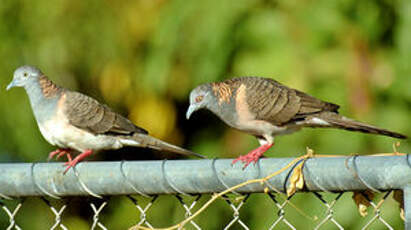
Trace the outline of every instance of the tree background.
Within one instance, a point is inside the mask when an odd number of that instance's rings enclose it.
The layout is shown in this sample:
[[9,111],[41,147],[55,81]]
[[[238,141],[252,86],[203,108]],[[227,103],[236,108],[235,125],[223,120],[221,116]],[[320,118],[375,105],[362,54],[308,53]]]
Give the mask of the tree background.
[[[150,132],[154,136],[214,158],[234,158],[258,146],[255,138],[229,128],[209,112],[196,112],[188,122],[185,117],[190,89],[201,83],[221,80],[236,76],[260,76],[271,77],[285,84],[341,106],[341,114],[411,136],[411,96],[411,2],[395,0],[345,0],[295,1],[291,0],[265,1],[238,0],[226,1],[140,0],[136,1],[60,0],[52,2],[45,0],[0,0],[0,87],[0,111],[2,118],[0,125],[0,161],[5,162],[45,162],[48,152],[54,149],[42,137],[34,120],[27,97],[23,89],[14,89],[6,93],[5,87],[11,81],[13,72],[19,66],[26,64],[37,66],[56,83],[92,96],[107,104]],[[393,138],[329,129],[306,129],[297,133],[277,138],[276,146],[265,155],[269,157],[294,157],[302,155],[307,145],[319,154],[366,154],[392,152]],[[18,216],[20,226],[32,229],[44,229],[50,226],[52,215],[38,201],[28,201]],[[113,229],[123,229],[131,225],[138,216],[134,207],[119,201],[109,205],[104,222]],[[360,217],[349,195],[337,206],[339,222],[349,228],[356,229],[365,219]],[[253,199],[247,212],[241,212],[242,217],[254,230],[266,225],[260,218],[272,216],[276,212],[260,213],[265,201],[261,199]],[[182,210],[177,210],[173,202],[164,198],[166,203],[152,211],[162,220],[155,224],[164,227],[182,219]],[[199,217],[198,222],[208,229],[218,228],[227,222],[225,218],[231,214],[221,214],[217,206]],[[89,229],[89,219],[73,210],[64,216],[63,223],[73,229]],[[304,212],[311,216],[324,212],[316,199],[297,195],[293,201],[297,207],[310,206]],[[383,213],[395,227],[403,227],[396,205],[392,205]],[[400,152],[411,153],[411,142],[407,140],[401,142]],[[91,159],[103,160],[112,157],[109,153],[96,156]],[[0,215],[1,227],[7,223],[6,215]],[[301,218],[297,214],[289,214],[290,219]],[[149,151],[139,158],[151,158]],[[308,220],[309,224],[316,225],[316,220]]]

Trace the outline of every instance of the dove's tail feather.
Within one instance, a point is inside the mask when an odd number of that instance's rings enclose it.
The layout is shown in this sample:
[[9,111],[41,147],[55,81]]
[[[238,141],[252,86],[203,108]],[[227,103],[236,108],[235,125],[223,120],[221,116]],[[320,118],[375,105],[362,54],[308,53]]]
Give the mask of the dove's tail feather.
[[[404,139],[408,138],[405,135],[376,127],[374,126],[357,121],[348,118],[333,112],[323,112],[308,119],[314,120],[318,119],[320,122],[318,122],[318,126],[325,127],[338,128],[347,130],[352,131],[357,131],[359,132],[375,134],[388,136],[396,138]],[[313,127],[317,127],[317,125],[312,125]],[[326,122],[321,124],[321,121]]]
[[166,151],[171,153],[175,153],[188,156],[195,156],[201,158],[206,158],[206,157],[202,155],[182,148],[168,143],[153,137],[145,134],[135,133],[133,136],[128,139],[125,139],[121,140],[124,145],[140,147],[144,147],[154,149],[160,151]]

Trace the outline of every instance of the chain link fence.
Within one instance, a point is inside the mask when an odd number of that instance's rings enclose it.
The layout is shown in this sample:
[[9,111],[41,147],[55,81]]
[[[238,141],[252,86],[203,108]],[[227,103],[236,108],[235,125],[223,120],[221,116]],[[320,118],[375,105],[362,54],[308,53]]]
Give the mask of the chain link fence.
[[[136,162],[83,162],[64,176],[61,163],[12,164],[0,164],[0,205],[3,210],[0,214],[0,229],[35,229],[35,221],[45,221],[49,229],[71,229],[70,215],[82,211],[89,229],[118,229],[118,225],[112,223],[110,216],[117,212],[125,218],[122,228],[137,226],[150,228],[167,227],[178,223],[191,216],[203,206],[216,193],[248,180],[265,177],[279,170],[291,162],[293,158],[266,158],[244,170],[240,164],[232,166],[230,159],[210,160],[144,161]],[[293,166],[263,183],[249,184],[221,197],[195,218],[179,229],[308,229],[386,229],[411,228],[411,217],[410,213],[411,201],[411,160],[409,155],[401,156],[358,156],[313,158],[306,161],[303,168],[304,188],[289,198],[284,194],[289,183]],[[347,220],[341,213],[358,212],[352,197],[353,190],[357,192],[369,206],[367,216],[356,220]],[[402,197],[404,210],[403,217],[405,221],[400,221],[400,205],[391,198],[399,190],[403,191]],[[25,220],[18,217],[34,211],[44,213],[40,220]],[[159,209],[170,209],[166,216],[157,214]],[[348,211],[346,205],[338,205],[349,200],[352,204]],[[125,207],[119,211],[113,205]],[[249,222],[253,218],[259,221]],[[255,208],[256,203],[261,207]]]

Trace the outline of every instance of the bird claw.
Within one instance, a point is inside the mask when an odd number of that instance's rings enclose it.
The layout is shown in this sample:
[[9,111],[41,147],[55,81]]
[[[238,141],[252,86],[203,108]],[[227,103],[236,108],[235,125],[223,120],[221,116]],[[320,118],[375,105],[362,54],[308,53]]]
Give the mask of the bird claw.
[[256,164],[258,161],[258,160],[262,155],[262,153],[259,153],[255,151],[253,151],[247,154],[248,155],[243,155],[239,157],[232,161],[232,165],[239,161],[242,161],[240,162],[244,163],[243,170],[250,164],[252,163]]
[[65,174],[66,174],[70,168],[75,167],[75,166],[78,162],[76,159],[72,160],[70,159],[69,161],[65,162],[63,166],[67,166],[64,172],[62,173]]
[[50,152],[48,157],[48,161],[52,159],[55,155],[60,153],[61,151],[61,149],[57,149],[57,150]]
[[57,149],[57,150],[50,152],[48,157],[48,161],[49,161],[57,155],[56,159],[58,159],[62,156],[67,155],[68,160],[69,159],[71,158],[70,154],[70,150],[68,149]]
[[64,163],[63,167],[64,166],[67,166],[63,174],[66,174],[70,168],[75,167],[77,164],[78,163],[88,156],[92,154],[94,152],[91,150],[87,150],[77,156],[73,159],[72,159],[70,154],[67,154],[68,161]]
[[249,164],[253,163],[256,164],[261,156],[271,147],[272,147],[273,144],[265,144],[261,146],[245,155],[243,155],[239,157],[232,161],[232,165],[239,161],[241,161],[243,164],[244,162],[243,171]]
[[68,160],[71,160],[71,156],[70,152],[66,151],[62,151],[57,155],[56,159],[58,159],[63,156],[66,155],[67,155]]

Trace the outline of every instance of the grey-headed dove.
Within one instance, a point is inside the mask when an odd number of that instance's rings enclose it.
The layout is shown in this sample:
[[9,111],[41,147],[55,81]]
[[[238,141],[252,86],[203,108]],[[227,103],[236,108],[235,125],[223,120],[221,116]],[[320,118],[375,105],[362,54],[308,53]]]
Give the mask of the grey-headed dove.
[[338,114],[339,105],[323,101],[300,91],[287,87],[272,79],[257,77],[239,77],[219,82],[202,84],[194,89],[190,94],[190,105],[185,116],[188,120],[192,113],[203,108],[210,110],[228,125],[234,128],[253,135],[258,139],[261,146],[245,155],[238,158],[232,162],[243,161],[245,168],[252,162],[256,163],[261,156],[274,144],[274,136],[286,134],[294,132],[304,127],[325,127],[342,129],[389,136],[404,139],[406,136],[347,118]]
[[[50,80],[37,68],[30,66],[22,66],[15,70],[12,82],[7,86],[7,90],[14,87],[24,87],[30,100],[31,106],[39,128],[45,139],[51,144],[60,148],[49,154],[49,159],[58,154],[57,158],[66,154],[68,160],[65,172],[89,155],[96,151],[112,149],[117,149],[127,146],[145,147],[160,150],[186,155],[193,155],[199,157],[204,157],[198,154],[170,144],[150,136],[146,130],[135,125],[126,118],[112,111],[108,106],[101,104],[96,100],[83,94],[60,87],[55,84]],[[74,159],[70,158],[73,150],[80,152]]]

